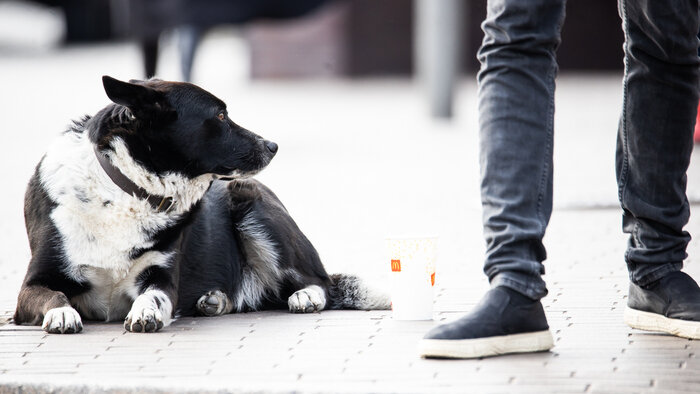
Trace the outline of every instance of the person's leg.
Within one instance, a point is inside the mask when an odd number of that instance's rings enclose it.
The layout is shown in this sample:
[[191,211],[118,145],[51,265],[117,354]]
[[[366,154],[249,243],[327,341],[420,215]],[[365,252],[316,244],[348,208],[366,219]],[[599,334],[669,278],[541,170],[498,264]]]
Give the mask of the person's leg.
[[[625,65],[623,110],[619,125],[616,167],[620,199],[623,210],[623,230],[630,235],[628,247],[625,257],[631,280],[626,321],[635,328],[656,329],[680,335],[700,338],[700,289],[690,277],[681,272],[690,236],[683,228],[688,222],[690,209],[686,194],[686,174],[693,145],[693,132],[698,100],[699,65],[697,32],[698,28],[698,0],[641,1],[637,0],[618,0],[619,8],[625,33]],[[673,319],[684,320],[678,324],[691,328],[678,331]]]
[[494,286],[501,285],[514,289],[537,301],[548,293],[541,276],[544,272],[542,261],[547,257],[542,240],[551,215],[552,205],[552,169],[554,94],[557,66],[555,53],[560,41],[560,29],[564,19],[565,1],[527,1],[493,0],[488,2],[488,14],[483,26],[485,37],[478,56],[482,65],[478,78],[481,185],[484,231],[487,246],[484,271]]
[[542,240],[551,214],[552,200],[552,169],[554,90],[557,68],[555,53],[560,41],[560,30],[565,16],[565,0],[489,0],[487,8],[487,17],[482,26],[485,36],[479,55],[482,66],[478,76],[479,88],[479,107],[481,183],[484,229],[487,246],[484,270],[493,287],[471,313],[455,322],[437,327],[428,333],[420,344],[421,355],[428,357],[479,357],[498,354],[546,350],[552,348],[552,340],[540,300],[548,293],[541,275],[545,272],[542,263],[546,256]]

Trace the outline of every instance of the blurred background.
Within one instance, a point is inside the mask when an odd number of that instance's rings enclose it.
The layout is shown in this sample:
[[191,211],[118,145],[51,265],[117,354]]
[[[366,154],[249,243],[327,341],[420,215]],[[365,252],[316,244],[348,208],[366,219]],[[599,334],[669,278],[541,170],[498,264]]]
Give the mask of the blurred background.
[[[480,24],[485,15],[485,0],[69,0],[19,1],[0,1],[0,92],[2,199],[0,206],[0,285],[15,295],[29,256],[22,215],[25,184],[49,143],[75,118],[94,113],[108,103],[99,79],[103,74],[126,80],[155,76],[168,80],[188,80],[201,86],[227,102],[232,120],[279,144],[281,151],[259,178],[275,191],[316,247],[331,271],[360,272],[380,280],[389,272],[382,259],[384,238],[399,235],[439,235],[442,270],[454,273],[437,279],[461,281],[464,275],[482,278],[480,261],[484,247],[481,234],[475,75],[479,67],[475,55],[482,38]],[[621,101],[622,35],[615,2],[605,0],[569,1],[558,57],[561,69],[556,99],[555,212],[552,221],[557,222],[560,211],[618,207],[613,165],[617,122]],[[690,189],[691,199],[700,196],[700,190]]]
[[[130,41],[138,45],[143,57],[144,74],[156,74],[160,49],[171,40],[177,42],[182,69],[182,79],[191,79],[192,66],[199,45],[210,35],[227,27],[237,27],[235,34],[246,48],[245,57],[238,60],[247,67],[247,76],[251,78],[287,78],[411,76],[416,69],[414,58],[422,19],[431,18],[432,6],[450,11],[435,23],[444,29],[441,43],[450,42],[450,35],[459,35],[460,69],[463,73],[473,73],[479,68],[475,56],[482,37],[480,24],[484,17],[486,0],[313,0],[199,0],[44,0],[40,1],[3,1],[0,8],[2,36],[0,41],[3,51],[39,51],[80,45]],[[567,4],[567,20],[563,30],[563,44],[557,54],[561,70],[620,70],[622,66],[620,49],[623,40],[615,2],[602,0],[584,1]],[[197,68],[207,68],[207,64],[197,62]],[[439,2],[438,6],[424,5]]]

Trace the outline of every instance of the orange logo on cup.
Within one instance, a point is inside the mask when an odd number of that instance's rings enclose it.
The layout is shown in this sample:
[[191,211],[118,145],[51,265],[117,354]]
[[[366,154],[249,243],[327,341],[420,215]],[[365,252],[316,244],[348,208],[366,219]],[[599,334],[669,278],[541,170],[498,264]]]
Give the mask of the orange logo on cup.
[[392,272],[400,272],[401,270],[401,265],[400,260],[393,260],[392,258],[391,263],[391,268]]
[[431,286],[434,286],[435,282],[435,273],[432,273],[431,276]]

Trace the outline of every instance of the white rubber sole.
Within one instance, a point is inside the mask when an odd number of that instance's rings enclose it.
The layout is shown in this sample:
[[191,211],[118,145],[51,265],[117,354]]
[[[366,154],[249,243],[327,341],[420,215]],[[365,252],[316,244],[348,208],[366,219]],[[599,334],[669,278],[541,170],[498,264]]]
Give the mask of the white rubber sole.
[[447,358],[475,358],[517,353],[525,353],[545,351],[550,350],[553,346],[553,339],[549,330],[536,332],[492,337],[474,339],[454,340],[424,339],[419,342],[418,350],[421,357]]
[[648,331],[662,332],[685,338],[694,339],[700,339],[700,322],[668,318],[662,315],[638,310],[627,307],[624,314],[624,322],[629,326],[636,329]]

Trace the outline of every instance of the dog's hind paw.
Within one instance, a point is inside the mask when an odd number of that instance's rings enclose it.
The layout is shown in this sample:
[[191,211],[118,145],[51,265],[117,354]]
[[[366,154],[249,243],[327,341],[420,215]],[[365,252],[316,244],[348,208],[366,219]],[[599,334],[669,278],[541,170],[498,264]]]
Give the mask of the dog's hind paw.
[[219,316],[230,312],[232,308],[232,305],[227,295],[218,289],[214,291],[210,291],[201,297],[199,299],[196,306],[198,312],[205,316]]
[[317,312],[323,310],[326,305],[326,299],[324,290],[318,286],[312,285],[298,291],[291,295],[288,300],[288,304],[290,312],[295,313],[304,313]]
[[49,333],[63,334],[78,333],[82,331],[83,325],[79,313],[73,308],[69,306],[61,307],[50,309],[44,317],[42,327],[43,330]]

